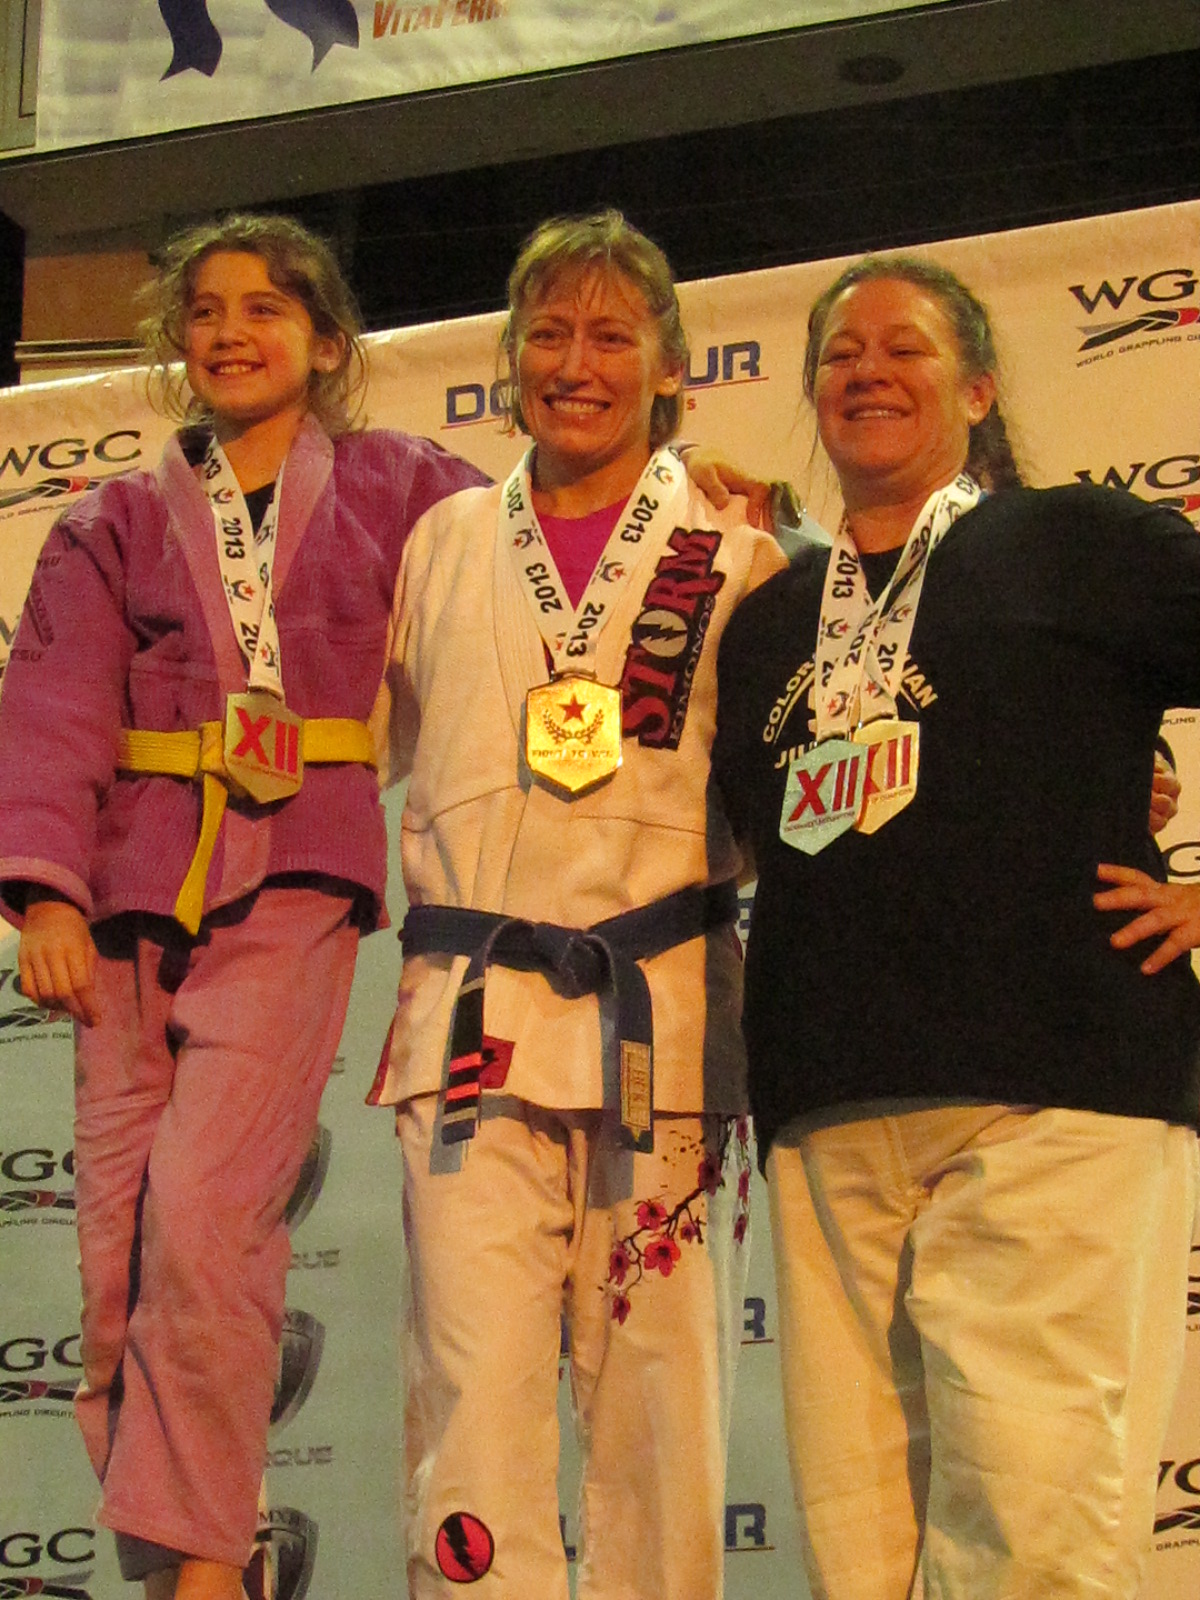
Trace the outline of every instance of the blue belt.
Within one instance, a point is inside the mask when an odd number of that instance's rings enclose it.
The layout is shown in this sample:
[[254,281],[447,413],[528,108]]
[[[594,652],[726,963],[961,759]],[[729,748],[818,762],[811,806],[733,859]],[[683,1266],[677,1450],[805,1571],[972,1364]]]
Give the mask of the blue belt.
[[478,1123],[483,1052],[483,1009],[486,969],[490,965],[543,973],[567,999],[594,993],[614,1015],[615,1027],[601,1026],[604,1105],[621,1107],[621,1143],[642,1153],[653,1150],[653,1033],[650,988],[638,963],[736,920],[738,914],[737,885],[729,880],[710,886],[691,885],[648,904],[582,929],[464,908],[437,905],[412,907],[399,934],[406,955],[468,955],[471,960],[454,1003],[442,1100],[442,1143],[453,1146],[473,1137]]

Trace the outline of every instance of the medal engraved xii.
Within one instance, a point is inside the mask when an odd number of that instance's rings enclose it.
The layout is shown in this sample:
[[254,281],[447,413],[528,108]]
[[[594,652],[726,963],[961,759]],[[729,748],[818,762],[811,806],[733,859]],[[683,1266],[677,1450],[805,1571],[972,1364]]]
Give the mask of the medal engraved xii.
[[849,739],[821,740],[790,762],[778,830],[782,841],[807,855],[817,854],[854,826],[860,811],[868,752]]
[[301,788],[303,777],[302,719],[288,710],[279,698],[265,690],[227,695],[224,741],[224,764],[233,787],[262,804],[289,797]]
[[855,827],[860,832],[869,834],[876,831],[910,803],[916,791],[918,773],[920,724],[891,717],[883,717],[861,726],[852,735],[854,743],[867,747],[867,767],[861,811]]

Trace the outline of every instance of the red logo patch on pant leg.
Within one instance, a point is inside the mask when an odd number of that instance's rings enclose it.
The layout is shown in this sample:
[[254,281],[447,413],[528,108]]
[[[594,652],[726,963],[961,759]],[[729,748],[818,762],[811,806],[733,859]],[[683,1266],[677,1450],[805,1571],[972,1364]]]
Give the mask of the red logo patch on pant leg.
[[494,1555],[494,1541],[490,1531],[483,1522],[468,1512],[454,1512],[444,1519],[437,1533],[435,1551],[439,1570],[453,1583],[470,1583],[482,1578],[491,1567]]

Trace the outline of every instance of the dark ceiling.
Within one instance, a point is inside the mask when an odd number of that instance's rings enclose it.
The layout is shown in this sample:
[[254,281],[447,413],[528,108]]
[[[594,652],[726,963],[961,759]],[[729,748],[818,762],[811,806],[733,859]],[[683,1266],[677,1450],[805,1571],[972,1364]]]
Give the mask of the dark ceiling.
[[373,187],[307,202],[299,209],[340,239],[369,325],[378,328],[496,308],[518,241],[538,220],[554,212],[614,203],[664,246],[681,280],[1200,197],[1200,50],[920,97],[858,106]]
[[334,237],[372,329],[495,309],[519,239],[546,214],[612,203],[663,244],[681,280],[1200,197],[1200,4],[1191,0],[954,0],[876,23],[820,28],[458,92],[189,132],[163,139],[0,162],[0,381],[12,381],[11,350],[18,331],[22,253],[151,246],[182,219],[235,204],[290,210]]

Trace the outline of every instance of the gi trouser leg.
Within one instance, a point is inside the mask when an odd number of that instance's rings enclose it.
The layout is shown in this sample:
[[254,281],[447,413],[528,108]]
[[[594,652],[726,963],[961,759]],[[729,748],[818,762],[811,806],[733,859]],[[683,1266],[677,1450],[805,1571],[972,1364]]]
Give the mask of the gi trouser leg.
[[727,1136],[728,1119],[656,1116],[656,1153],[645,1157],[618,1151],[598,1113],[544,1110],[503,1096],[485,1096],[483,1119],[459,1173],[429,1173],[436,1097],[427,1095],[400,1106],[398,1123],[405,1163],[405,1218],[415,1303],[409,1344],[408,1463],[409,1584],[412,1600],[449,1600],[467,1580],[480,1600],[520,1595],[566,1600],[567,1572],[558,1513],[557,1389],[562,1317],[567,1317],[574,1401],[584,1455],[579,1600],[718,1600],[723,1582],[724,1459],[733,1358],[740,1337],[744,1260],[744,1194],[739,1194],[739,1141]]
[[1157,1465],[1182,1358],[1188,1263],[1196,1198],[1196,1140],[1188,1128],[1084,1112],[972,1106],[917,1111],[822,1128],[777,1143],[768,1159],[789,1446],[810,1586],[821,1600],[1133,1600],[1152,1531]]
[[724,1590],[725,1472],[735,1366],[741,1343],[748,1248],[749,1151],[729,1118],[657,1116],[654,1154],[633,1156],[609,1146],[593,1160],[588,1213],[572,1275],[568,1305],[573,1400],[584,1453],[581,1499],[582,1560],[577,1573],[577,1600],[718,1600]]
[[99,1521],[119,1532],[176,1552],[238,1566],[246,1563],[254,1535],[290,1249],[282,1217],[314,1132],[319,1100],[342,1032],[358,939],[348,899],[306,887],[274,885],[207,918],[194,944],[99,928],[98,995],[104,1018],[95,1029],[77,1031],[76,1149],[83,1311],[83,1379],[77,1415],[103,1490]]

